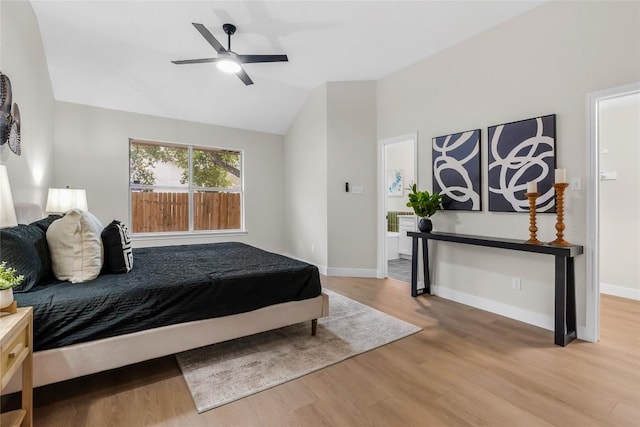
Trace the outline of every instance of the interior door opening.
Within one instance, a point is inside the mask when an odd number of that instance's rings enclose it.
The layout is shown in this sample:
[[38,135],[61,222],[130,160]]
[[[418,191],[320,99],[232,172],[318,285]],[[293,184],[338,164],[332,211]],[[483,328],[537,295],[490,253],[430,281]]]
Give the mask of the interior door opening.
[[[640,299],[640,255],[637,244],[640,234],[638,211],[640,180],[636,167],[640,159],[638,112],[640,108],[640,82],[592,93],[587,96],[587,228],[586,261],[587,265],[586,328],[580,338],[590,341],[598,341],[600,337],[600,292],[636,299]],[[624,253],[622,257],[611,256],[611,245],[620,241],[611,242],[609,237],[620,234],[616,227],[624,227],[628,229],[623,233],[630,236],[628,251],[623,248],[613,250],[616,254]],[[620,212],[610,200],[630,200],[633,206]],[[612,284],[606,281],[617,282]]]
[[406,231],[415,229],[415,218],[411,208],[405,207],[408,200],[408,188],[412,183],[417,182],[417,133],[379,141],[378,147],[378,268],[377,277],[382,278],[391,277],[397,280],[409,283],[410,279],[411,244],[410,239],[406,235]]

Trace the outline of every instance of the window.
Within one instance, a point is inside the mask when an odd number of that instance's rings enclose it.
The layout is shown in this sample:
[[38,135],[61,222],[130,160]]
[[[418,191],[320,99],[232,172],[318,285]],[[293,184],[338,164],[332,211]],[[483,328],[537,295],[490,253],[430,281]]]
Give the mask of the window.
[[242,207],[243,203],[242,164],[242,151],[171,144],[164,144],[146,141],[130,140],[130,173],[131,225],[133,233],[186,232],[222,230],[242,230]]

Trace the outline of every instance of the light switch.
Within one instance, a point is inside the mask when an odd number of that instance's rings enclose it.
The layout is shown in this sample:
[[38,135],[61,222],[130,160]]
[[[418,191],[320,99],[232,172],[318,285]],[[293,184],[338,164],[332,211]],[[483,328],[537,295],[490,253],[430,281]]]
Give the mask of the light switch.
[[351,186],[351,193],[356,194],[363,194],[363,187],[361,186]]
[[573,177],[575,178],[571,178],[570,183],[569,190],[576,191],[580,191],[582,190],[581,179],[580,177]]

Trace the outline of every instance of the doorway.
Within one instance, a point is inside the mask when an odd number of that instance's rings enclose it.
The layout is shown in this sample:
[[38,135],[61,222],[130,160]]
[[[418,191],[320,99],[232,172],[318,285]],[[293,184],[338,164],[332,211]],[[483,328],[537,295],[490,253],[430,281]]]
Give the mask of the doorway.
[[[378,247],[377,278],[388,278],[391,269],[394,276],[403,281],[410,277],[410,259],[403,248],[404,243],[401,234],[398,224],[404,214],[413,213],[406,205],[408,198],[408,187],[418,181],[417,154],[417,133],[414,133],[378,141],[378,191],[378,204],[377,225]],[[389,259],[398,260],[390,265]]]
[[[587,217],[587,226],[586,263],[587,268],[586,311],[586,327],[582,339],[597,342],[600,338],[600,300],[602,273],[607,271],[612,267],[600,265],[603,261],[612,262],[609,257],[602,257],[603,244],[608,245],[608,235],[603,239],[601,234],[612,222],[609,211],[603,211],[603,207],[609,210],[609,206],[603,206],[614,192],[619,191],[612,183],[618,179],[618,172],[609,157],[612,149],[620,151],[620,147],[607,147],[608,141],[603,133],[603,119],[611,108],[629,103],[633,104],[640,95],[640,83],[636,83],[592,93],[587,95],[587,189],[586,193]],[[638,181],[629,185],[637,191],[627,196],[636,203],[640,198],[638,192]],[[634,262],[627,263],[626,268],[638,268],[640,260],[635,258]],[[630,236],[630,240],[634,240],[637,247],[640,236]],[[607,232],[621,234],[617,231],[606,229]],[[609,293],[618,286],[604,290]],[[636,292],[631,289],[630,296]],[[608,217],[607,224],[603,223]],[[634,142],[638,144],[637,138]]]

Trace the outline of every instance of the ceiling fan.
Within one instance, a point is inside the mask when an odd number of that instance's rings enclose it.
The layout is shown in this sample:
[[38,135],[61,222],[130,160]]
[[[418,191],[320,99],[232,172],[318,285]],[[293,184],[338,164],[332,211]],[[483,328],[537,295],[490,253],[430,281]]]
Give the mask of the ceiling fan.
[[204,25],[197,23],[191,23],[205,39],[218,53],[218,57],[187,60],[181,60],[171,61],[172,63],[180,65],[185,64],[210,63],[215,63],[219,69],[225,72],[237,74],[246,86],[254,83],[242,67],[241,64],[250,63],[280,62],[288,62],[288,55],[239,55],[231,50],[231,37],[236,31],[236,26],[229,23],[223,24],[223,29],[228,37],[228,47],[226,50],[221,44]]

